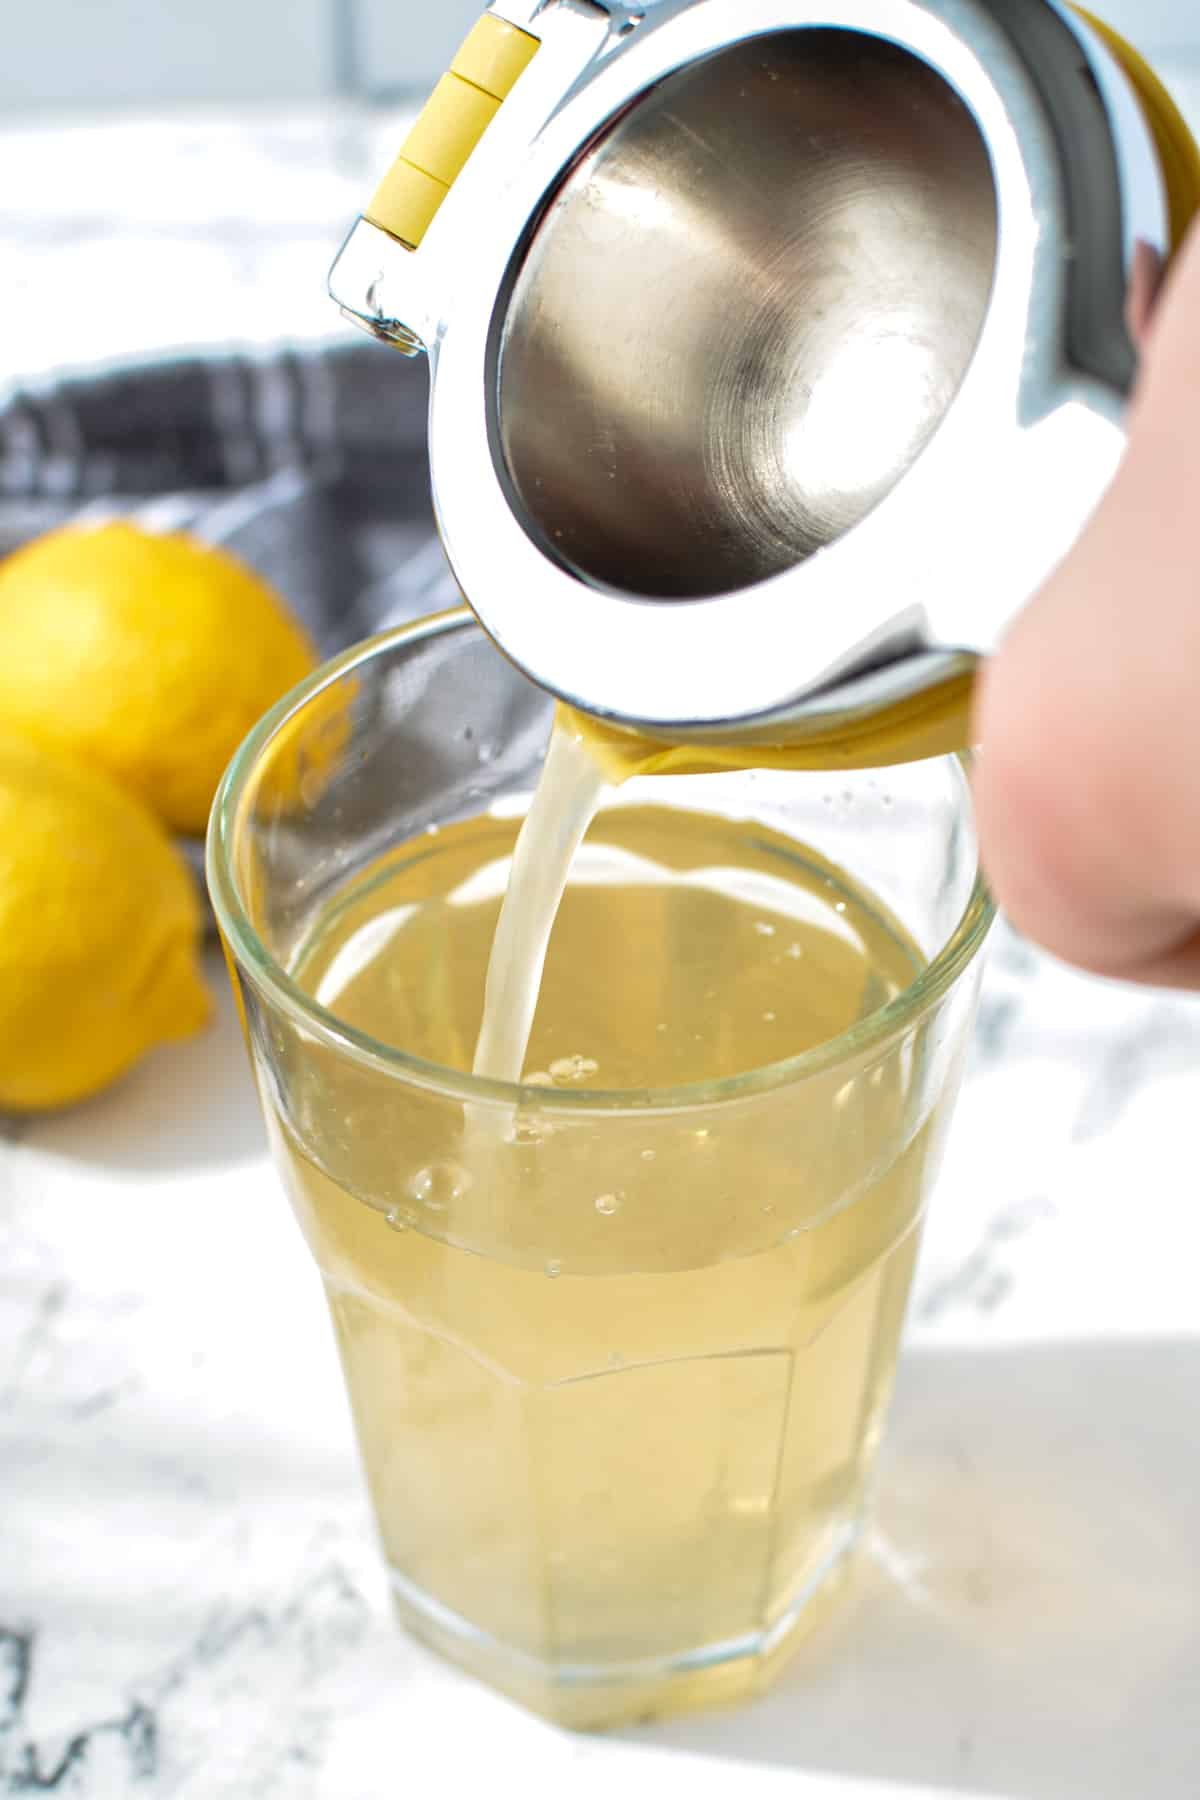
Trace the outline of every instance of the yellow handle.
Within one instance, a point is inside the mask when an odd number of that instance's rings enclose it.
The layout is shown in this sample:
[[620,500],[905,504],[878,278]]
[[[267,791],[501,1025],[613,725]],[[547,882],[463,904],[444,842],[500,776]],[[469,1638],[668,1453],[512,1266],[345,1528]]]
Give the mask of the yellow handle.
[[1178,250],[1200,208],[1200,148],[1168,90],[1144,58],[1111,27],[1081,7],[1075,7],[1079,17],[1097,33],[1123,69],[1137,95],[1158,152],[1168,196],[1171,252]]
[[474,27],[407,138],[397,160],[379,186],[363,216],[414,250],[418,247],[455,181],[501,106],[540,48],[540,40],[490,13]]

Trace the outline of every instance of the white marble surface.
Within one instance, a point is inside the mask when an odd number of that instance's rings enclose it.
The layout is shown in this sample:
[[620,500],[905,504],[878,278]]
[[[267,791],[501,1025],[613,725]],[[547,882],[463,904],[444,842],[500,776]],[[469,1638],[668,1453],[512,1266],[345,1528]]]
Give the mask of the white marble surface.
[[[215,960],[219,1024],[195,1044],[161,1052],[109,1096],[65,1116],[29,1125],[0,1146],[0,1796],[52,1791],[97,1800],[376,1800],[427,1790],[455,1796],[518,1785],[530,1795],[842,1800],[1194,1800],[1200,1786],[1200,1316],[1194,1110],[1200,1103],[1200,1002],[1125,992],[1066,973],[1000,934],[987,981],[978,1047],[932,1215],[868,1557],[851,1603],[765,1701],[736,1713],[585,1741],[550,1730],[442,1667],[392,1629],[319,1288],[270,1171],[235,1025]],[[31,127],[0,134],[4,325],[10,373],[177,343],[323,335],[322,264],[395,122],[311,115],[171,124],[137,121],[73,137]]]
[[993,956],[977,1052],[932,1216],[869,1556],[853,1601],[764,1703],[727,1715],[578,1743],[526,1718],[435,1663],[392,1629],[318,1284],[268,1165],[233,1015],[214,959],[221,1022],[204,1040],[159,1054],[116,1092],[70,1115],[30,1126],[0,1159],[0,1794],[56,1789],[98,1800],[383,1800],[418,1782],[464,1796],[519,1768],[531,1794],[623,1792],[898,1800],[911,1793],[1039,1800],[1194,1800],[1200,1763],[1200,1317],[1192,1141],[1200,1056],[1200,1004],[1108,989],[1050,966],[1003,936]]

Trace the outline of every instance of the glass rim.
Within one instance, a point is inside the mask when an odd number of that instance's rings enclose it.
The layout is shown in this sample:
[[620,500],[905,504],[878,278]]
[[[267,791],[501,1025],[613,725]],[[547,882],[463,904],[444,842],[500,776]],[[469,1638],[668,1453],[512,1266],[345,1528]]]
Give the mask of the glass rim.
[[[731,1103],[798,1083],[838,1067],[896,1039],[927,1013],[954,987],[981,951],[996,916],[996,907],[979,867],[961,918],[941,949],[901,993],[843,1033],[796,1055],[718,1080],[659,1088],[560,1090],[483,1078],[414,1056],[354,1028],[306,992],[279,963],[256,932],[238,891],[232,863],[241,802],[247,787],[278,735],[329,689],[370,662],[393,651],[471,627],[489,642],[470,608],[463,606],[407,623],[367,639],[326,662],[281,699],[248,734],[221,779],[210,817],[206,850],[207,883],[219,930],[231,959],[272,1007],[339,1055],[379,1073],[412,1082],[467,1103],[487,1102],[581,1115],[685,1111]],[[966,784],[970,755],[935,759],[956,762]]]

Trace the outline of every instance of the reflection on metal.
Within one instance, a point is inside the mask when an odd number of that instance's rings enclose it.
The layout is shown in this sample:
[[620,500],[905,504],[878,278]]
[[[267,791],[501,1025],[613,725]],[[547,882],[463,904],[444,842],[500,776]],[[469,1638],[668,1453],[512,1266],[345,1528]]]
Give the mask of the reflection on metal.
[[651,596],[695,596],[731,591],[791,567],[859,523],[912,465],[951,405],[978,341],[992,288],[997,211],[988,151],[968,109],[943,79],[906,53],[877,39],[830,31],[786,34],[739,44],[666,80],[609,133],[567,180],[532,243],[507,312],[498,410],[506,459],[528,521],[549,549],[588,578]]

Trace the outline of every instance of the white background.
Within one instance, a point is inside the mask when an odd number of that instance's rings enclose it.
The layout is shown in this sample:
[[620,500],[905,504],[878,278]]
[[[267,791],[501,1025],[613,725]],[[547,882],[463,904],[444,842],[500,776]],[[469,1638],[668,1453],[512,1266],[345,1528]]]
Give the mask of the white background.
[[[309,99],[336,92],[395,95],[428,87],[449,62],[454,49],[482,8],[482,0],[101,0],[14,0],[6,10],[3,57],[0,61],[0,114],[39,108],[160,105],[169,102]],[[1144,49],[1200,58],[1200,7],[1195,0],[1090,0],[1095,9]]]

